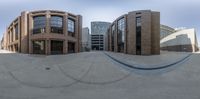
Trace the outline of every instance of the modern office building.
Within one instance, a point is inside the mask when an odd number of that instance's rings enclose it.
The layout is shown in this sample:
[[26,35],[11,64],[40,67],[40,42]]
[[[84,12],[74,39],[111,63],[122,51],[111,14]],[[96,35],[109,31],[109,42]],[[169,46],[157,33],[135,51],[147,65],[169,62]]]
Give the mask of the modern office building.
[[170,51],[186,52],[195,52],[199,50],[198,45],[196,34],[196,33],[195,29],[191,28],[192,29],[187,29],[175,30],[177,31],[167,36],[162,39],[161,40],[160,42],[161,50]]
[[161,24],[160,27],[160,40],[169,35],[175,32],[176,30],[174,28],[164,25]]
[[115,20],[109,28],[108,33],[107,42],[108,40],[108,51],[118,52],[130,54],[143,55],[149,55],[160,54],[160,13],[158,12],[147,10],[140,10],[138,11],[133,11],[121,16]]
[[4,49],[6,49],[12,51],[23,53],[38,54],[61,54],[79,52],[81,49],[81,43],[82,21],[82,16],[69,13],[61,11],[51,10],[42,10],[40,11],[30,11],[32,12],[25,11],[21,13],[21,15],[16,18],[9,26],[6,31],[3,38],[4,45]]
[[82,51],[89,51],[91,46],[91,42],[90,37],[89,29],[90,28],[86,27],[82,29]]
[[111,24],[112,23],[107,22],[95,21],[93,22],[91,22],[91,49],[94,50],[105,50],[105,46],[106,44],[105,39],[107,35],[106,36],[107,30]]

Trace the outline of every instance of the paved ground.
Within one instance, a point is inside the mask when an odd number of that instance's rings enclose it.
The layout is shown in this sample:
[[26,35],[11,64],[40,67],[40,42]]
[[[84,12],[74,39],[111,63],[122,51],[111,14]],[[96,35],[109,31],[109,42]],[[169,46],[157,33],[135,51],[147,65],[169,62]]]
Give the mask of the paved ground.
[[157,66],[166,65],[180,60],[191,53],[164,52],[160,55],[150,56],[143,56],[127,55],[118,53],[104,52],[87,52],[74,54],[45,56],[41,55],[33,55],[12,53],[5,51],[0,51],[0,99],[200,99],[200,57],[199,53],[194,53],[186,59],[177,64],[170,66],[170,67],[158,70],[139,70],[130,68],[123,65],[115,61],[106,55],[107,54],[118,60],[120,60],[131,65],[144,66],[144,68],[149,68]]

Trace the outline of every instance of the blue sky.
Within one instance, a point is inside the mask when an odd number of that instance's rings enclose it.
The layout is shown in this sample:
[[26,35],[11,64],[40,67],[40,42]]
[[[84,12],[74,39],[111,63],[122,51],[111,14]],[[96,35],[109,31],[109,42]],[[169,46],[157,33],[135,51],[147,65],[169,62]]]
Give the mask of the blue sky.
[[79,14],[83,16],[83,27],[90,27],[90,22],[93,21],[106,21],[111,22],[121,15],[130,12],[128,11],[140,10],[151,9],[149,10],[159,11],[161,14],[161,24],[164,24],[175,28],[176,27],[180,27],[195,28],[197,32],[198,42],[199,40],[199,46],[200,44],[200,10],[200,0],[1,0],[0,3],[0,37],[1,39],[3,33],[6,29],[6,28],[10,23],[12,21],[18,16],[19,16],[22,11],[27,11],[38,10],[42,9],[46,10],[50,9],[61,10],[68,12],[74,13],[75,14]]

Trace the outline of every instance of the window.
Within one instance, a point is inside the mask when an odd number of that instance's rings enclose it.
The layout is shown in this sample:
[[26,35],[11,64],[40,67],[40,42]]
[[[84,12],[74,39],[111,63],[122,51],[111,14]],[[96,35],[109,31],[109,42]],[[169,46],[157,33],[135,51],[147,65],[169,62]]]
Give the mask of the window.
[[69,35],[74,36],[76,35],[74,35],[75,31],[75,20],[68,18],[68,29]]
[[136,17],[136,26],[141,26],[141,17]]
[[63,17],[61,16],[51,16],[50,22],[51,26],[51,32],[54,33],[58,33],[62,34],[63,32]]
[[141,14],[141,12],[137,12],[136,15],[139,14]]
[[51,54],[62,54],[63,52],[63,41],[59,41],[53,40],[51,42]]
[[15,40],[18,40],[18,24],[16,24],[15,27]]
[[46,21],[46,17],[44,16],[37,16],[33,17],[33,34],[44,33],[45,31]]
[[119,20],[117,24],[118,28],[118,52],[123,52],[124,48],[125,34],[125,18],[123,18]]
[[13,42],[14,36],[13,37],[14,32],[13,34],[13,29],[11,29],[11,42]]
[[75,43],[73,42],[68,42],[68,53],[75,53]]
[[125,30],[125,19],[123,18],[119,20],[118,23],[118,34],[119,40],[118,38],[119,42],[124,42],[124,38]]
[[115,25],[112,26],[111,35],[111,39],[112,51],[114,51],[114,35],[115,29]]
[[37,41],[33,41],[33,54],[45,54],[45,41],[43,40],[39,40]]
[[137,55],[141,55],[141,17],[136,17],[136,53]]

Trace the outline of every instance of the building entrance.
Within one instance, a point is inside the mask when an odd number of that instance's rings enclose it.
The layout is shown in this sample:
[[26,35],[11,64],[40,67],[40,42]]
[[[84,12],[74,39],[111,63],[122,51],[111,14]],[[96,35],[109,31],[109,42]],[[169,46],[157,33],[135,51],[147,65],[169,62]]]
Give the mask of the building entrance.
[[63,54],[63,41],[61,41],[51,40],[51,54]]
[[68,53],[75,53],[75,43],[73,42],[68,42]]

